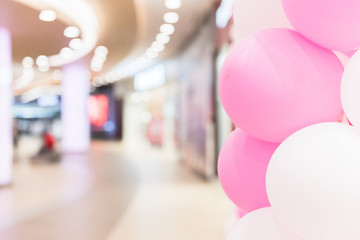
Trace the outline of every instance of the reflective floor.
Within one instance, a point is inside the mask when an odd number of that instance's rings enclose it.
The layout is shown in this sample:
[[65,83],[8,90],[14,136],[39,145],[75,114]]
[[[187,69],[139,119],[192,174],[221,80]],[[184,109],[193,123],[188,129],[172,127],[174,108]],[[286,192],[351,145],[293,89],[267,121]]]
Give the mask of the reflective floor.
[[234,207],[224,195],[217,180],[210,183],[204,181],[180,165],[175,155],[165,154],[158,149],[140,148],[131,151],[118,142],[93,142],[90,153],[78,155],[67,155],[58,163],[49,163],[41,161],[31,161],[30,157],[36,153],[38,143],[33,139],[21,139],[14,170],[14,182],[11,187],[0,189],[0,240],[21,240],[25,239],[44,240],[116,240],[120,239],[133,240],[216,240],[225,239],[226,230],[226,224],[233,215]]

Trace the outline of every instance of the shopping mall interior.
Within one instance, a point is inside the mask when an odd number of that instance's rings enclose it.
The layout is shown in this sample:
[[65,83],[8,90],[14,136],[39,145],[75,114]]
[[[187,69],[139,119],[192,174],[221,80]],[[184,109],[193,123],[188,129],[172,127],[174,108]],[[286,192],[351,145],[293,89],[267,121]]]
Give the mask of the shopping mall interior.
[[218,95],[218,78],[221,66],[233,42],[232,1],[217,0],[2,0],[0,6],[0,236],[4,240],[113,240],[117,239],[136,240],[223,240],[239,215],[239,210],[226,196],[217,177],[217,164],[220,148],[234,127],[221,105]]

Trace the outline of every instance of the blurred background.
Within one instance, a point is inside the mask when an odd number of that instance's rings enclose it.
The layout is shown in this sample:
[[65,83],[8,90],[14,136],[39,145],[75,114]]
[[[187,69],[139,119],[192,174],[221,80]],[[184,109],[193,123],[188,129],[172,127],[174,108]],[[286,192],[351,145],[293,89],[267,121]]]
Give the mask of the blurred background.
[[116,239],[139,240],[177,240],[224,239],[228,228],[237,217],[236,208],[224,194],[217,179],[217,156],[224,141],[234,128],[221,106],[217,92],[217,80],[221,65],[233,42],[232,13],[233,1],[225,0],[1,0],[0,5],[0,233],[0,239],[72,240],[111,240]]

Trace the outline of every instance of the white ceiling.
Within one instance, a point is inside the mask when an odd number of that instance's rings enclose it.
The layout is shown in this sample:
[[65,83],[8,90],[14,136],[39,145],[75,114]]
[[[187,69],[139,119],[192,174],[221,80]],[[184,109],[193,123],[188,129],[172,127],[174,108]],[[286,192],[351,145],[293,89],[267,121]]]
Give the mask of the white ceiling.
[[[110,70],[117,64],[125,59],[138,57],[142,55],[154,40],[160,26],[163,22],[163,15],[167,10],[162,0],[62,0],[63,3],[82,2],[90,5],[97,18],[97,24],[93,21],[86,23],[93,25],[93,29],[98,29],[98,35],[93,40],[98,42],[91,43],[93,46],[81,55],[84,64],[89,64],[94,46],[104,45],[110,50],[102,74]],[[56,10],[58,6],[53,2],[60,2],[57,0],[2,0],[0,4],[0,24],[9,28],[13,36],[13,58],[16,63],[20,63],[25,56],[29,56],[35,58],[40,55],[56,55],[64,47],[68,46],[69,40],[62,34],[67,25],[79,25],[79,20],[72,18],[75,7],[70,8],[73,14],[67,14],[66,9],[57,10],[59,17],[55,22],[43,22],[38,19],[39,11],[50,7]],[[206,14],[213,9],[214,0],[182,0],[182,7],[176,10],[180,16],[179,22],[175,24],[175,33],[171,36],[171,40],[164,52],[160,54],[160,59],[173,56],[180,50],[186,41],[195,31]],[[35,81],[47,79],[54,84],[59,84],[45,74],[36,74]],[[15,76],[21,75],[18,66]],[[31,89],[31,84],[25,89]]]

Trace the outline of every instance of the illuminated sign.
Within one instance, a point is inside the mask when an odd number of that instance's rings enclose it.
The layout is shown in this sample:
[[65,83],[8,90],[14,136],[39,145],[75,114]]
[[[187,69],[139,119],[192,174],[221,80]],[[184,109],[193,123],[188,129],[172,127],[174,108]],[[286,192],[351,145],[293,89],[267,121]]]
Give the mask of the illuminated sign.
[[165,84],[166,80],[165,75],[165,68],[163,65],[159,64],[154,67],[150,68],[151,69],[136,74],[134,80],[134,89],[139,92],[153,89],[154,88],[159,87]]
[[94,95],[90,96],[88,105],[89,109],[88,109],[90,121],[92,125],[99,127],[103,127],[106,122],[108,121],[109,101],[108,97],[106,95],[100,94],[98,95]]

